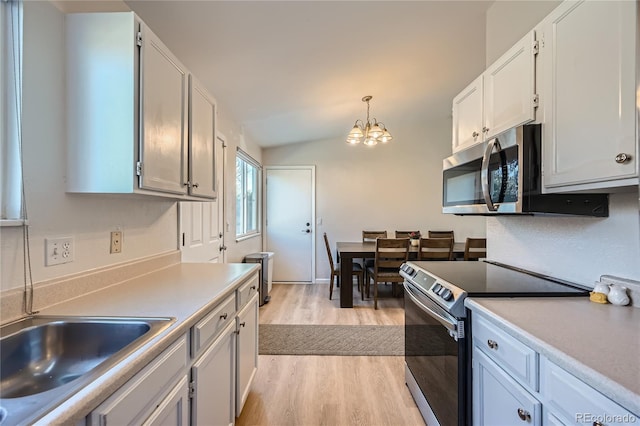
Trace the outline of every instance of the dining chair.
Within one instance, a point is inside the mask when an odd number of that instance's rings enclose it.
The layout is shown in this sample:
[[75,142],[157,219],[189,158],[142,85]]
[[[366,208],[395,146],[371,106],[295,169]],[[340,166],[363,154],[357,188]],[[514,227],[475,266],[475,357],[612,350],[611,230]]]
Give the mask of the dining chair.
[[453,247],[454,243],[452,238],[420,238],[417,260],[453,260]]
[[454,231],[430,231],[432,230],[428,231],[428,238],[450,238],[454,241]]
[[[333,291],[334,281],[334,277],[338,287],[340,283],[340,273],[341,275],[340,265],[338,262],[334,263],[331,249],[326,232],[323,235],[326,249],[331,270],[330,281],[329,298],[331,301]],[[362,300],[364,300],[363,287],[363,270],[361,265],[353,262],[352,271],[352,276],[356,276],[357,279],[358,289],[360,291]]]
[[486,238],[467,238],[465,243],[464,260],[477,260],[486,257]]
[[362,241],[365,242],[369,242],[374,241],[378,238],[387,238],[387,231],[364,231],[363,229],[362,234]]
[[399,269],[402,264],[408,260],[409,250],[409,238],[404,238],[398,239],[376,238],[375,262],[373,267],[367,268],[367,276],[366,287],[367,297],[370,293],[369,289],[371,280],[373,281],[374,289],[374,309],[377,309],[378,291],[378,283],[385,282],[391,282],[393,286],[392,290],[394,295],[396,294],[397,284],[402,283],[404,279],[400,274]]
[[397,231],[396,229],[395,234],[395,238],[410,238],[411,233],[412,234],[416,235],[420,235],[420,231]]
[[[386,230],[384,231],[368,231],[362,230],[362,242],[374,242],[378,238],[387,238],[388,235]],[[367,269],[374,266],[375,260],[370,258],[368,259],[363,259],[363,265],[365,278],[365,282],[367,282]]]

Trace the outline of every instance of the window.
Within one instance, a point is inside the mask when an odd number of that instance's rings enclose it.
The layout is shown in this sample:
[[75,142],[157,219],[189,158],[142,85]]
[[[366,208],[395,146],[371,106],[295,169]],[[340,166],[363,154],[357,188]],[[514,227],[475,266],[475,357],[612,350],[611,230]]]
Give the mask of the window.
[[0,87],[2,94],[0,101],[0,221],[4,224],[19,224],[25,218],[26,214],[23,204],[21,148],[22,66],[22,2],[18,0],[0,0],[0,46],[1,50],[0,61]]
[[257,162],[241,150],[238,149],[236,159],[236,238],[239,239],[253,235],[257,235],[260,231],[259,221],[260,177],[260,167]]

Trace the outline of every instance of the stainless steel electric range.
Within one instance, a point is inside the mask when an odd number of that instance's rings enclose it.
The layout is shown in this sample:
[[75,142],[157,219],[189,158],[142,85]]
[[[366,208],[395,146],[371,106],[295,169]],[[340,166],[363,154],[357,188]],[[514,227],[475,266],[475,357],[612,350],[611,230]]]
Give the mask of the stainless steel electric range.
[[404,278],[405,316],[405,344],[406,382],[424,418],[428,425],[463,426],[471,423],[471,332],[469,313],[464,306],[466,297],[524,297],[587,296],[589,289],[575,284],[493,262],[439,262],[417,261],[405,263],[401,268],[401,274]]

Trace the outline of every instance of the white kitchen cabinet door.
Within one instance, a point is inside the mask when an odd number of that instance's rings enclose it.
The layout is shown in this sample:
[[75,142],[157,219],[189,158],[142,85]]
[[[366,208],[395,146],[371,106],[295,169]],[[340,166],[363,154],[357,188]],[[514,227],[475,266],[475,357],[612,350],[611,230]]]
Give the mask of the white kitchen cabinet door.
[[252,298],[239,312],[237,316],[237,377],[236,400],[236,416],[239,416],[246,401],[250,387],[258,367],[258,312],[259,308],[257,292]]
[[140,149],[140,188],[179,194],[187,194],[187,135],[187,113],[188,87],[187,70],[152,31],[146,25],[141,24],[141,61],[140,65],[141,105],[142,115]]
[[474,346],[473,351],[473,426],[515,425],[540,426],[542,422],[542,404],[485,355],[481,350]]
[[195,393],[192,401],[191,412],[192,425],[228,426],[234,424],[235,416],[236,346],[236,323],[232,321],[196,362],[192,368],[192,379],[194,383]]
[[[612,400],[545,357],[541,357],[540,364],[540,392],[543,396],[546,410],[553,412],[557,419],[565,419],[577,425],[584,424],[596,424],[595,420],[599,420],[609,426],[620,425],[635,423],[636,416]],[[610,415],[605,421],[597,416]]]
[[535,91],[535,56],[537,49],[534,30],[530,32],[520,40],[496,61],[484,71],[483,92],[484,139],[487,139],[513,127],[533,121],[535,117],[535,107],[537,103]]
[[189,193],[194,196],[209,198],[216,198],[217,193],[216,180],[216,161],[215,156],[216,152],[215,145],[216,133],[215,129],[216,121],[216,102],[195,77],[190,74],[189,79],[189,182]]
[[189,426],[189,389],[187,376],[185,376],[172,390],[162,403],[161,402],[153,413],[143,424],[143,426]]
[[182,336],[175,342],[91,412],[88,418],[88,424],[95,426],[135,424],[139,424],[155,415],[157,409],[165,403],[170,392],[185,374],[189,356],[186,336]]
[[483,76],[481,75],[463,90],[453,99],[452,112],[453,121],[452,138],[452,150],[454,153],[474,145],[483,141]]
[[636,12],[637,2],[631,1],[602,2],[598,1],[563,2],[542,23],[544,44],[541,50],[543,65],[543,91],[541,97],[544,103],[543,150],[543,181],[546,191],[553,192],[580,189],[599,189],[638,184],[638,171],[636,129]]

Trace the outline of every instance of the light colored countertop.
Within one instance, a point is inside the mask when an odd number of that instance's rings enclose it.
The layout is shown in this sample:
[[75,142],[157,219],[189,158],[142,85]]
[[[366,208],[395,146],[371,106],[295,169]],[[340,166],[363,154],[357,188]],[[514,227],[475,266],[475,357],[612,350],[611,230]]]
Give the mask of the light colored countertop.
[[162,317],[173,317],[176,321],[169,327],[73,396],[39,420],[37,424],[72,424],[80,420],[101,402],[109,396],[183,334],[212,308],[259,270],[259,264],[176,264],[42,310],[39,315],[124,316]]
[[496,325],[616,402],[635,414],[640,414],[640,308],[624,307],[590,302],[587,297],[574,298],[468,298],[464,304],[473,311],[483,313]]

